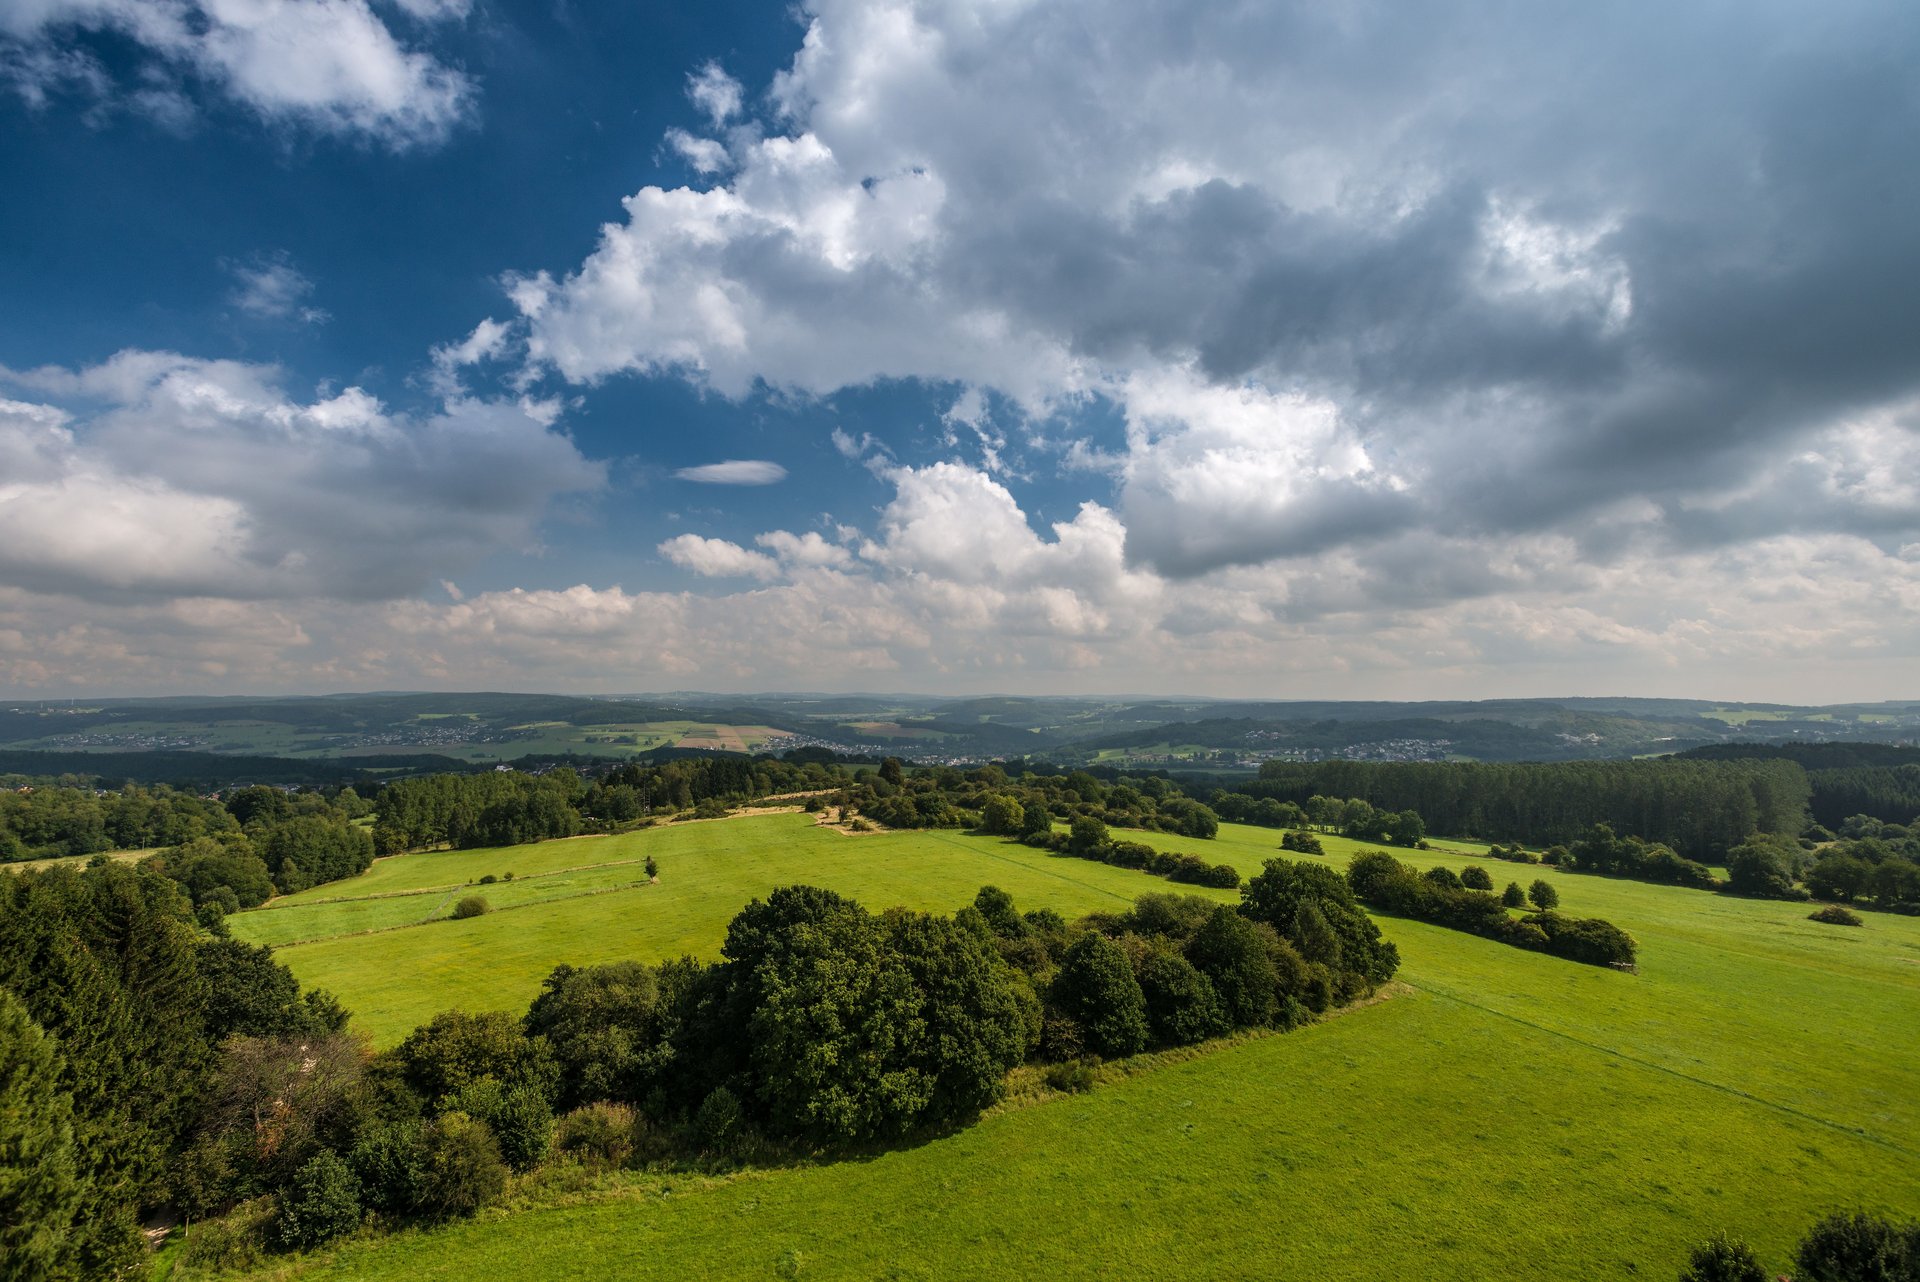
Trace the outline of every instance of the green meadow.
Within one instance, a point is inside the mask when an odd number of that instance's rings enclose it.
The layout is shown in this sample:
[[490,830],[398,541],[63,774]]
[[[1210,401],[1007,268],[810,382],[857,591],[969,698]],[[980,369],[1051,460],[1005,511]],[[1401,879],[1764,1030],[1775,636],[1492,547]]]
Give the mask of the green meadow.
[[[1006,1106],[967,1131],[875,1157],[707,1179],[628,1174],[573,1194],[526,1192],[521,1209],[438,1230],[351,1243],[295,1270],[321,1278],[618,1278],[1159,1276],[1560,1278],[1673,1277],[1690,1246],[1716,1227],[1748,1237],[1775,1269],[1816,1214],[1847,1205],[1911,1214],[1920,1204],[1920,919],[1868,913],[1862,930],[1815,925],[1802,907],[1493,862],[1463,842],[1407,858],[1409,863],[1485,866],[1499,883],[1547,878],[1570,913],[1613,919],[1641,943],[1639,975],[1583,967],[1415,922],[1381,920],[1403,955],[1401,995],[1297,1032],[1231,1044],[1102,1085],[1091,1094]],[[407,855],[379,862],[366,874],[231,919],[237,936],[316,940],[276,951],[304,982],[332,988],[382,1046],[443,1007],[522,1010],[554,963],[715,954],[727,920],[750,897],[796,880],[832,887],[868,903],[952,911],[986,881],[1067,915],[1120,905],[1147,891],[1189,888],[992,839],[938,832],[846,836],[777,814],[501,850]],[[1216,842],[1148,838],[1253,872],[1277,852],[1278,832],[1227,825]],[[464,922],[441,920],[469,881],[513,871],[516,880],[482,888],[498,911]],[[1341,868],[1358,843],[1326,838],[1327,861]],[[659,858],[662,882],[648,886],[636,860]]]

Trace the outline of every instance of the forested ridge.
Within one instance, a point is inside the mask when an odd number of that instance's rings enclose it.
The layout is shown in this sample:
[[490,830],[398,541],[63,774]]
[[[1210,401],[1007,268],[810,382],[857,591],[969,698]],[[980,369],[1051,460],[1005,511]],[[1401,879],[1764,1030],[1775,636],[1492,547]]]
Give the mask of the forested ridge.
[[1506,764],[1469,763],[1266,762],[1255,780],[1233,785],[1232,792],[1305,806],[1315,795],[1362,799],[1383,810],[1414,810],[1434,833],[1542,845],[1571,843],[1600,822],[1666,845],[1693,859],[1717,861],[1754,831],[1797,834],[1806,826],[1812,785],[1801,766],[1784,760],[1660,760]]

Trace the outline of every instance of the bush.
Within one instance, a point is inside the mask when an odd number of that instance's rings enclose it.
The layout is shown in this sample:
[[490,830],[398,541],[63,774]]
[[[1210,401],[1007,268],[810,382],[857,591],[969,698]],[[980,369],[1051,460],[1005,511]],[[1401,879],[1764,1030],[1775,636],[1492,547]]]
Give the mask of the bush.
[[1494,890],[1494,883],[1490,874],[1478,866],[1468,866],[1459,873],[1460,884],[1465,888],[1484,891]]
[[1815,1224],[1796,1250],[1795,1261],[1808,1282],[1906,1282],[1920,1275],[1920,1224],[1898,1226],[1877,1216],[1857,1212],[1829,1215]]
[[420,1180],[420,1126],[410,1121],[377,1126],[363,1133],[350,1152],[348,1162],[358,1182],[362,1203],[370,1209],[396,1215],[409,1213],[418,1201]]
[[1302,830],[1293,830],[1284,834],[1281,843],[1281,849],[1292,852],[1315,855],[1324,855],[1324,849],[1319,837],[1313,833]]
[[692,1119],[693,1131],[697,1142],[705,1152],[720,1154],[729,1153],[739,1138],[746,1123],[744,1110],[737,1096],[725,1086],[719,1086],[707,1095]]
[[1688,1267],[1679,1274],[1679,1282],[1770,1282],[1767,1274],[1745,1243],[1717,1232],[1692,1252]]
[[1863,921],[1858,915],[1846,908],[1838,905],[1829,905],[1810,914],[1808,920],[1835,925],[1859,927],[1863,925]]
[[1526,895],[1517,882],[1510,882],[1502,895],[1502,902],[1505,907],[1512,908],[1524,908],[1527,902]]
[[1529,889],[1529,898],[1534,906],[1543,912],[1550,911],[1559,905],[1559,896],[1552,884],[1543,879],[1536,879]]
[[274,1230],[275,1241],[285,1250],[308,1250],[351,1231],[360,1224],[361,1210],[359,1183],[345,1161],[330,1150],[322,1150],[299,1169],[289,1187],[282,1193]]
[[477,895],[470,895],[459,900],[452,911],[451,917],[455,920],[471,919],[490,912],[490,905],[485,897]]
[[271,1199],[262,1198],[238,1208],[223,1219],[210,1220],[193,1225],[181,1254],[181,1263],[197,1272],[228,1273],[254,1270],[261,1264],[263,1239],[271,1229]]
[[1542,930],[1547,936],[1547,951],[1567,959],[1587,964],[1626,968],[1634,966],[1636,952],[1635,942],[1627,932],[1604,920],[1567,918],[1552,912],[1544,911],[1524,920]]
[[422,1132],[419,1153],[419,1173],[416,1209],[430,1216],[449,1218],[471,1215],[498,1198],[504,1190],[508,1171],[495,1137],[485,1123],[459,1112],[445,1114]]
[[478,884],[483,885],[489,885],[496,884],[499,879],[495,874],[488,873],[478,879]]
[[1051,1065],[1044,1075],[1044,1080],[1051,1089],[1068,1093],[1082,1093],[1093,1090],[1095,1083],[1093,1068],[1085,1061],[1078,1058]]
[[555,1146],[561,1152],[589,1164],[616,1168],[625,1164],[634,1151],[637,1129],[637,1119],[634,1110],[626,1105],[600,1102],[585,1106],[561,1117],[556,1125]]
[[496,1078],[487,1077],[471,1083],[454,1097],[449,1111],[463,1113],[485,1123],[494,1135],[503,1159],[513,1171],[526,1171],[539,1164],[546,1156],[551,1145],[553,1120],[547,1100],[536,1090],[526,1085],[504,1088]]
[[1438,886],[1453,890],[1464,889],[1463,879],[1445,866],[1435,866],[1426,870],[1422,875],[1428,881]]

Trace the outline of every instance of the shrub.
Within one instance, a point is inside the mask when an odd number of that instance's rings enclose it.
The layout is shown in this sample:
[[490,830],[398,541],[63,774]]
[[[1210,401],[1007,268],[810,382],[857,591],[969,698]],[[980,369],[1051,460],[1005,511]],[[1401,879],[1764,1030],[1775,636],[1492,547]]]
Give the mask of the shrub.
[[1857,1212],[1849,1214],[1832,1214],[1817,1222],[1796,1249],[1795,1260],[1807,1282],[1906,1282],[1920,1273],[1920,1225],[1898,1226],[1877,1216]]
[[254,1270],[261,1264],[263,1239],[271,1228],[271,1199],[262,1198],[238,1208],[223,1219],[211,1220],[193,1225],[181,1254],[181,1262],[196,1272],[225,1273]]
[[1044,1080],[1051,1089],[1068,1093],[1083,1093],[1094,1089],[1095,1079],[1093,1069],[1086,1061],[1078,1058],[1051,1065],[1044,1075]]
[[471,1215],[498,1198],[505,1188],[507,1169],[498,1144],[487,1124],[459,1112],[447,1113],[422,1131],[419,1153],[419,1176],[416,1209],[428,1215],[448,1218]]
[[504,1161],[515,1171],[530,1170],[545,1158],[551,1145],[553,1122],[550,1106],[539,1092],[526,1085],[503,1088],[497,1079],[487,1077],[470,1084],[454,1097],[449,1111],[461,1112],[485,1123],[494,1135]]
[[1547,951],[1570,960],[1595,965],[1629,968],[1635,963],[1636,945],[1629,933],[1604,920],[1567,918],[1549,911],[1544,911],[1524,920],[1540,928],[1547,936]]
[[1459,873],[1459,882],[1465,888],[1484,891],[1494,890],[1494,883],[1490,874],[1478,866],[1468,866]]
[[1510,882],[1502,895],[1502,902],[1505,907],[1512,908],[1524,908],[1527,902],[1526,895],[1517,882]]
[[637,1125],[636,1113],[629,1106],[598,1101],[560,1117],[556,1126],[555,1145],[560,1152],[593,1165],[615,1167],[623,1166],[634,1151]]
[[1319,855],[1324,854],[1324,848],[1318,836],[1310,832],[1302,830],[1293,830],[1284,834],[1281,843],[1281,849],[1296,853]]
[[1692,1251],[1688,1267],[1679,1274],[1679,1282],[1769,1282],[1768,1275],[1746,1244],[1723,1233],[1716,1233],[1703,1244]]
[[1073,854],[1085,856],[1104,848],[1108,842],[1108,832],[1106,824],[1099,819],[1084,815],[1075,818],[1070,825],[1068,848]]
[[1550,911],[1559,905],[1559,896],[1552,884],[1543,879],[1536,879],[1529,889],[1529,898],[1534,906],[1543,912]]
[[739,1137],[746,1122],[744,1111],[738,1097],[725,1086],[718,1086],[707,1095],[692,1119],[693,1133],[703,1151],[721,1154],[729,1152]]
[[499,879],[495,874],[488,873],[478,879],[478,884],[483,885],[489,885],[496,884]]
[[360,1188],[348,1164],[330,1150],[322,1150],[300,1168],[280,1199],[280,1209],[274,1225],[275,1240],[285,1250],[311,1249],[355,1229],[361,1218]]
[[1463,879],[1445,866],[1435,866],[1426,870],[1422,875],[1428,881],[1435,885],[1454,890],[1465,888]]
[[410,1212],[418,1200],[420,1179],[420,1128],[418,1123],[408,1121],[377,1126],[363,1133],[349,1153],[348,1162],[359,1184],[362,1202],[367,1208],[395,1215]]
[[1808,920],[1835,925],[1859,927],[1863,925],[1862,919],[1847,908],[1837,905],[1829,905],[1810,914]]
[[454,920],[471,919],[485,914],[490,911],[490,904],[483,896],[471,895],[462,898],[456,904],[451,915]]
[[643,866],[645,874],[650,881],[658,880],[659,866],[655,856],[649,855],[646,859]]

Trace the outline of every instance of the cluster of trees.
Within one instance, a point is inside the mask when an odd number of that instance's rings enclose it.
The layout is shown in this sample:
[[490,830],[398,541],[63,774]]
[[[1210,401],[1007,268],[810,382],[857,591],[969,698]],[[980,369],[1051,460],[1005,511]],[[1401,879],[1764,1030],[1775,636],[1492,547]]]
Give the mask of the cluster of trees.
[[161,851],[144,863],[175,882],[185,892],[203,925],[222,932],[221,920],[229,913],[261,904],[275,893],[287,894],[363,873],[375,856],[369,832],[353,822],[372,808],[349,787],[329,795],[311,792],[290,795],[276,788],[257,786],[234,791],[224,800],[230,826]]
[[1698,862],[1683,858],[1666,845],[1648,842],[1637,836],[1617,836],[1611,826],[1603,823],[1595,825],[1586,835],[1559,851],[1558,864],[1564,868],[1649,882],[1712,890],[1720,888],[1722,884],[1709,868]]
[[577,772],[567,766],[536,776],[514,771],[493,771],[476,774],[442,774],[392,781],[383,788],[375,801],[374,845],[381,855],[442,845],[465,848],[519,844],[575,835],[584,829],[577,805],[587,792]]
[[983,812],[982,829],[988,832],[1019,837],[1025,844],[1058,853],[1158,875],[1175,882],[1226,889],[1238,889],[1242,880],[1237,869],[1229,864],[1214,864],[1189,853],[1159,851],[1144,843],[1113,839],[1103,821],[1089,815],[1076,816],[1065,834],[1054,830],[1049,817],[1038,824],[1024,821],[1026,812],[1046,816],[1046,811],[1024,812],[1016,801],[1000,804],[1005,798],[991,798]]
[[1149,776],[1104,780],[1086,771],[1052,775],[1028,770],[1014,778],[998,764],[965,771],[943,766],[909,772],[891,757],[876,772],[860,772],[858,790],[848,799],[862,814],[891,828],[973,828],[1020,837],[1049,831],[1054,823],[1088,818],[1109,826],[1171,833],[1197,839],[1216,837],[1220,815],[1163,777]]
[[1290,1028],[1391,978],[1398,959],[1335,873],[1275,860],[1235,906],[1174,894],[1144,896],[1131,910],[1068,924],[1051,911],[1021,913],[1006,893],[990,886],[951,918],[896,909],[878,915],[831,891],[792,885],[751,903],[730,922],[719,960],[555,968],[525,1015],[442,1013],[391,1050],[373,1056],[327,1021],[309,1026],[254,1018],[198,1065],[196,1116],[175,1130],[170,1175],[156,1182],[177,1209],[196,1217],[227,1216],[188,1239],[198,1261],[224,1267],[247,1264],[260,1248],[311,1248],[373,1219],[389,1225],[469,1214],[501,1195],[510,1172],[533,1169],[557,1152],[599,1160],[723,1157],[859,1147],[965,1122],[1002,1095],[1009,1071],[1025,1063],[1073,1064],[1195,1042],[1246,1027]]
[[1427,835],[1426,823],[1417,811],[1381,809],[1364,799],[1319,795],[1309,796],[1303,804],[1218,789],[1210,799],[1213,809],[1226,821],[1293,829],[1312,827],[1361,840],[1412,847],[1419,847]]
[[577,804],[592,830],[617,830],[620,826],[658,814],[696,810],[704,803],[716,803],[722,808],[777,794],[818,790],[843,785],[849,777],[844,769],[821,761],[715,756],[681,759],[658,764],[627,763],[599,777]]
[[1739,744],[1712,745],[1690,750],[1683,757],[1706,760],[1769,759],[1789,761],[1804,767],[1810,779],[1812,817],[1820,824],[1837,828],[1845,817],[1862,813],[1887,823],[1910,823],[1920,818],[1920,747],[1862,742]]
[[[1878,1215],[1857,1212],[1829,1214],[1815,1223],[1795,1249],[1794,1261],[1803,1282],[1920,1282],[1920,1222],[1899,1223]],[[1679,1275],[1679,1282],[1773,1282],[1774,1273],[1763,1267],[1747,1243],[1718,1232],[1691,1253],[1688,1265]]]
[[27,785],[0,793],[0,862],[174,845],[235,829],[237,825],[221,803],[163,785],[150,787],[128,786],[111,792],[89,788]]
[[1629,968],[1635,963],[1636,942],[1624,931],[1603,919],[1567,917],[1549,910],[1558,901],[1550,885],[1538,881],[1535,894],[1541,897],[1540,911],[1516,919],[1509,914],[1507,900],[1491,891],[1490,878],[1485,889],[1471,889],[1447,869],[1435,868],[1423,875],[1384,852],[1369,852],[1354,856],[1346,878],[1359,900],[1386,913],[1409,917],[1588,964]]
[[338,1036],[346,1015],[325,993],[302,994],[295,979],[264,950],[209,935],[195,924],[191,906],[175,884],[152,868],[100,860],[84,870],[67,867],[0,877],[0,1150],[10,1168],[0,1190],[0,1276],[26,1278],[119,1276],[142,1259],[141,1215],[177,1199],[185,1155],[225,1103],[222,1084],[235,1069],[230,1048],[256,1038],[310,1041]]
[[1797,835],[1805,828],[1811,785],[1804,769],[1784,759],[1723,761],[1665,758],[1645,761],[1601,761],[1536,764],[1445,763],[1267,762],[1256,779],[1235,789],[1249,797],[1308,806],[1314,796],[1362,798],[1378,809],[1417,812],[1432,831],[1543,846],[1574,841],[1597,823],[1608,823],[1618,831],[1640,833],[1695,860],[1717,860],[1755,831]]

